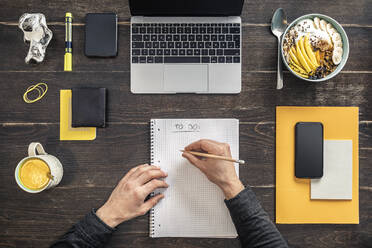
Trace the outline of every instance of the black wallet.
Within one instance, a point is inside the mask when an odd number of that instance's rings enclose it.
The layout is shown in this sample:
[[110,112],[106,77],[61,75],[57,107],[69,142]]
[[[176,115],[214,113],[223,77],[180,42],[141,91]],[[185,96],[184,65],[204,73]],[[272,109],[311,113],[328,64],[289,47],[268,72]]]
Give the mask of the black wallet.
[[117,15],[114,13],[90,13],[86,15],[85,38],[85,56],[102,57],[112,57],[117,55]]
[[106,88],[72,88],[72,127],[105,127],[106,93]]

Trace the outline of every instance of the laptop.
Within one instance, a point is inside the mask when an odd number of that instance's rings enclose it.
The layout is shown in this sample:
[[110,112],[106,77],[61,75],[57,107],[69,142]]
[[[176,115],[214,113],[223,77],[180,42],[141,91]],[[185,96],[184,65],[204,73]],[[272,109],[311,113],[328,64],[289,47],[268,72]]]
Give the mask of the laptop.
[[165,94],[186,93],[209,94],[236,94],[241,92],[241,21],[240,14],[245,0],[130,0],[131,22],[131,92],[137,94]]

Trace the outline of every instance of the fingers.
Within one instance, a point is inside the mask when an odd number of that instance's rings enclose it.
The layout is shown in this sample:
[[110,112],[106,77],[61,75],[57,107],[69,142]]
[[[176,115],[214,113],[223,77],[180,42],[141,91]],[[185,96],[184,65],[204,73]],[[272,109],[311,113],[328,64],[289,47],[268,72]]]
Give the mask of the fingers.
[[142,174],[147,171],[152,170],[160,170],[160,168],[156,166],[149,165],[145,165],[140,167],[130,176],[130,178],[135,180],[136,179]]
[[226,154],[228,157],[232,157],[231,152],[230,145],[225,143],[224,144],[226,148]]
[[220,155],[224,153],[223,145],[222,147],[221,144],[223,144],[212,140],[204,139],[192,143],[186,147],[185,148],[186,151],[197,150],[202,150],[207,152],[211,154]]
[[141,213],[145,214],[147,212],[153,207],[163,198],[164,198],[164,195],[162,194],[157,194],[157,195],[153,197],[148,200],[142,205],[142,209]]
[[147,170],[143,172],[138,176],[137,181],[140,185],[146,184],[148,182],[153,179],[162,178],[167,176],[167,173],[159,169],[154,169],[152,170]]
[[154,179],[144,185],[143,187],[146,195],[150,194],[150,193],[159,188],[166,188],[170,186],[165,182],[166,181],[156,179]]
[[185,147],[185,150],[189,151],[194,150],[202,150],[201,146],[202,142],[206,142],[204,141],[206,140],[203,139],[199,140],[190,144],[189,145]]
[[137,169],[142,168],[148,166],[148,164],[141,164],[143,165],[139,165],[135,167],[134,167],[127,172],[127,174],[125,174],[125,176],[120,180],[122,181],[126,180],[128,178],[132,175],[133,175],[133,174]]
[[195,156],[189,153],[185,152],[181,155],[185,158],[192,164],[198,168],[201,169],[203,168],[203,164],[202,161]]

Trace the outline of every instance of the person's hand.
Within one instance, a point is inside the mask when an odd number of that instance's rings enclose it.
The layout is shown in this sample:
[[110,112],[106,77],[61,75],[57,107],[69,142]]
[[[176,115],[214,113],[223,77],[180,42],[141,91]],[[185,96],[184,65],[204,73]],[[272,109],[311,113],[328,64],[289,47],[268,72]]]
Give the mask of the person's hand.
[[231,153],[229,145],[225,143],[221,143],[211,140],[203,139],[189,145],[184,149],[185,151],[182,155],[184,157],[191,163],[201,170],[207,177],[210,181],[214,183],[219,187],[220,187],[224,194],[226,199],[230,199],[236,196],[244,187],[237,175],[235,169],[233,162],[226,161],[209,158],[203,158],[195,156],[186,151],[197,151],[217,155],[231,157]]
[[145,164],[133,168],[122,178],[111,194],[107,201],[96,213],[99,218],[108,225],[112,227],[115,227],[123,222],[146,213],[164,197],[164,194],[159,194],[145,201],[146,197],[157,188],[164,188],[169,187],[167,183],[159,179],[167,176],[167,173],[161,171],[159,167]]

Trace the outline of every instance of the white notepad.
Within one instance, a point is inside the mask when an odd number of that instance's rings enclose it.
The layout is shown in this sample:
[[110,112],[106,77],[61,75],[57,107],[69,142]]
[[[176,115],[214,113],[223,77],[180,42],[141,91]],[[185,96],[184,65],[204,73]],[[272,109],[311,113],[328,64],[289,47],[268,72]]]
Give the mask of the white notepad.
[[[223,194],[219,188],[208,180],[200,171],[181,156],[180,150],[189,144],[200,139],[205,138],[228,143],[230,145],[233,158],[239,158],[239,121],[235,119],[153,119],[151,122],[151,163],[155,165],[159,165],[164,171],[168,172],[168,176],[165,180],[170,186],[166,189],[157,190],[155,194],[161,192],[166,196],[150,211],[150,237],[236,237],[237,233],[225,204]],[[235,165],[236,172],[238,173],[239,167]]]
[[323,177],[319,179],[311,179],[311,199],[351,200],[352,196],[352,140],[324,140],[324,166]]

